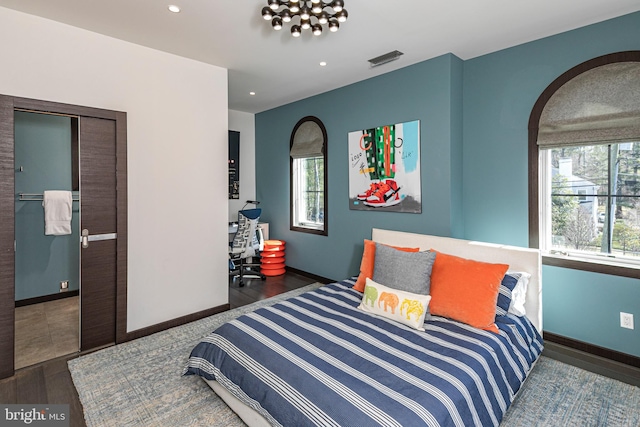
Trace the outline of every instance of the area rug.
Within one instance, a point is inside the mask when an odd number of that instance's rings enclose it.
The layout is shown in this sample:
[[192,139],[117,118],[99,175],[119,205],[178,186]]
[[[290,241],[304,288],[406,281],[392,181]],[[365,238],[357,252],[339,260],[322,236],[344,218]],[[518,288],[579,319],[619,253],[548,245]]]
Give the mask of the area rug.
[[[199,377],[181,375],[191,350],[202,338],[223,323],[245,313],[322,286],[318,283],[162,332],[112,347],[69,361],[69,368],[83,407],[87,426],[110,426],[127,427],[244,426],[243,422],[215,394]],[[636,427],[640,425],[640,389],[542,356],[526,383],[504,418],[502,426],[621,426]]]

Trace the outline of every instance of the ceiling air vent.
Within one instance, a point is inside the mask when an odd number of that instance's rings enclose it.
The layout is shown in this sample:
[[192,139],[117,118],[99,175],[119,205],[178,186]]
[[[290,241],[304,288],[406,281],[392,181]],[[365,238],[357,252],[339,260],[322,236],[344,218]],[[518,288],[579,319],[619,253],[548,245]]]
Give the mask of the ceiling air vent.
[[382,65],[392,61],[398,59],[403,53],[397,50],[393,51],[374,58],[368,60],[369,63],[370,61],[371,67],[374,67]]

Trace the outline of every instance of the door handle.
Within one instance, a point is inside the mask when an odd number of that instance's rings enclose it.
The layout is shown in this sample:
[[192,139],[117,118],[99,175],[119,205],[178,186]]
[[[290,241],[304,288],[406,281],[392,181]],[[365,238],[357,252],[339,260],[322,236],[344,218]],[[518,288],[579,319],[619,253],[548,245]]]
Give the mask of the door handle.
[[89,238],[88,240],[89,234],[89,233],[88,229],[83,229],[81,233],[81,239],[82,247],[83,249],[88,248],[89,244],[88,245]]
[[117,238],[117,233],[110,233],[93,235],[89,235],[88,229],[83,229],[81,233],[81,243],[83,249],[88,248],[90,241],[112,240]]

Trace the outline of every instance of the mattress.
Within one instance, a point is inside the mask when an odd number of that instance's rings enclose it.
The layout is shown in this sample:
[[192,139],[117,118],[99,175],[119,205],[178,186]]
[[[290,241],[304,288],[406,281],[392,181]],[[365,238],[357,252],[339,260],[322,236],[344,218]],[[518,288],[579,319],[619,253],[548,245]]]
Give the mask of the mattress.
[[353,281],[346,279],[242,316],[223,325],[202,340],[192,351],[184,373],[216,381],[237,399],[260,414],[272,425],[332,425],[339,426],[362,425],[435,426],[498,425],[543,348],[541,337],[527,318],[510,315],[496,317],[499,334],[478,329],[446,318],[431,316],[424,323],[424,332],[357,309],[363,295],[352,289]]

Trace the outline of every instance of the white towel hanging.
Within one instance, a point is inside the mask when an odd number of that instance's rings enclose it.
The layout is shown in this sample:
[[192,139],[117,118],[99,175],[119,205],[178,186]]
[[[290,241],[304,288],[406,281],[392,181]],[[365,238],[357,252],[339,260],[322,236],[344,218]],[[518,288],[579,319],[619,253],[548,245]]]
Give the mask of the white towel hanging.
[[45,235],[67,235],[71,234],[72,204],[72,191],[49,190],[43,192],[43,201],[45,225]]

